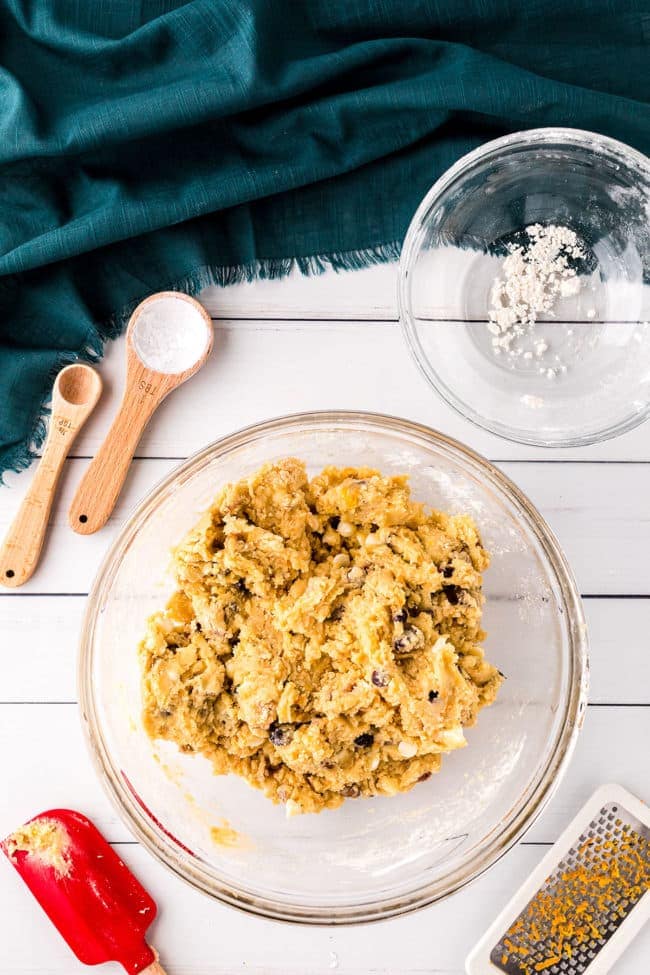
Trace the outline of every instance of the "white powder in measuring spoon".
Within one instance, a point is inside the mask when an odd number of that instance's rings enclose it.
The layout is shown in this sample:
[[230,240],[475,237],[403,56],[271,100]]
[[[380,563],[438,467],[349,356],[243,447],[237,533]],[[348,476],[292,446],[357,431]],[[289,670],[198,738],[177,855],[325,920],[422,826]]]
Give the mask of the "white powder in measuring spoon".
[[147,303],[136,319],[131,337],[134,348],[140,360],[148,369],[167,374],[178,374],[188,369],[202,357],[209,339],[209,332],[201,313],[192,303],[181,298],[164,296]]
[[549,349],[548,343],[542,340],[535,342],[532,349],[523,347],[522,337],[531,336],[540,315],[553,316],[556,303],[562,298],[573,296],[580,291],[581,285],[574,262],[585,257],[585,252],[575,232],[565,226],[532,224],[524,230],[524,245],[511,244],[502,265],[502,275],[496,278],[491,289],[488,328],[492,334],[492,346],[496,355],[504,354],[509,360],[536,358],[540,365],[539,372],[554,379],[558,372],[566,372],[566,366],[560,363],[550,368],[545,363]]

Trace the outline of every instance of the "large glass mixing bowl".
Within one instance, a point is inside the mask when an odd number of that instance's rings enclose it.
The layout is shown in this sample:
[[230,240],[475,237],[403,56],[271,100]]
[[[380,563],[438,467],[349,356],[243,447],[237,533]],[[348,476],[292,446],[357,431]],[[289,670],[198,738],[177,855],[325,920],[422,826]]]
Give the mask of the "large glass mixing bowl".
[[[157,858],[197,888],[229,904],[272,918],[318,923],[366,921],[407,912],[452,893],[478,875],[510,847],[541,810],[558,783],[576,739],[586,701],[587,644],[581,602],[570,571],[554,537],[530,503],[503,474],[465,447],[423,426],[380,415],[332,412],[296,415],[250,427],[208,447],[174,470],[135,510],[106,557],[91,593],[81,639],[80,692],[82,719],[99,776],[127,826]],[[338,810],[291,818],[237,776],[215,777],[206,758],[180,753],[169,742],[152,742],[142,730],[138,646],[148,615],[163,606],[173,587],[169,555],[224,483],[250,474],[265,462],[290,455],[304,459],[311,475],[328,465],[368,465],[388,474],[409,473],[414,497],[449,512],[469,512],[477,522],[493,563],[485,575],[487,655],[507,676],[494,705],[481,711],[477,725],[467,731],[468,747],[444,757],[442,771],[404,795],[347,801]]]
[[[575,446],[597,442],[632,429],[650,414],[650,159],[616,140],[580,130],[551,128],[524,131],[487,143],[459,160],[435,183],[416,212],[406,235],[400,263],[399,301],[402,326],[412,354],[429,383],[459,413],[492,432],[512,440],[542,446]],[[503,260],[509,246],[526,246],[525,228],[535,224],[565,226],[576,234],[585,256],[571,260],[579,290],[558,299],[532,331],[514,342],[516,357],[493,345],[495,336],[487,326],[494,282],[503,276]]]

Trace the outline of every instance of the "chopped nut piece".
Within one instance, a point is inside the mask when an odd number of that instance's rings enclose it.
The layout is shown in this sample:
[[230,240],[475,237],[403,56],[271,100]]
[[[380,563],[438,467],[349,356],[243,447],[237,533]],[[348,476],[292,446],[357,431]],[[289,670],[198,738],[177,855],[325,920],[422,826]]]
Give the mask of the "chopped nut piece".
[[361,792],[359,785],[355,784],[350,784],[345,786],[341,790],[341,794],[347,798],[357,798],[360,796]]
[[347,573],[347,579],[351,584],[356,585],[362,585],[364,580],[365,576],[363,569],[357,566],[353,566]]

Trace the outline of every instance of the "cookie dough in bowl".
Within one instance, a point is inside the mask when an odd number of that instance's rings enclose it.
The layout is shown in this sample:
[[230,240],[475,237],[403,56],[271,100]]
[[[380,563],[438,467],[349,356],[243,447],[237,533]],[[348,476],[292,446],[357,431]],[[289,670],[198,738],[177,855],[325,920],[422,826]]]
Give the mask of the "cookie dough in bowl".
[[463,729],[474,724],[480,709],[493,701],[503,677],[484,657],[481,645],[482,573],[489,563],[472,518],[466,515],[447,516],[411,499],[406,476],[383,477],[376,469],[329,467],[309,481],[304,463],[292,458],[266,465],[253,475],[227,487],[175,552],[174,571],[179,586],[164,611],[152,616],[141,647],[145,728],[152,737],[173,740],[183,751],[204,753],[218,774],[237,773],[292,813],[335,808],[345,800],[404,792],[439,770],[443,754],[467,745]]
[[[586,637],[580,600],[570,570],[551,532],[531,504],[502,472],[462,445],[424,426],[391,417],[351,412],[317,412],[261,423],[222,439],[167,473],[121,528],[90,593],[80,649],[80,707],[96,769],[126,828],[160,861],[196,888],[225,903],[266,917],[318,924],[362,922],[402,914],[448,895],[489,867],[530,825],[556,787],[573,747],[585,705]],[[435,754],[436,738],[457,726],[467,744]],[[283,505],[276,504],[275,489],[257,482],[261,471],[277,472]],[[441,760],[441,770],[412,784],[418,767]],[[296,514],[281,525],[275,521],[275,508]],[[231,773],[215,775],[215,758]],[[193,713],[188,698],[203,702]],[[259,501],[251,508],[250,485]]]

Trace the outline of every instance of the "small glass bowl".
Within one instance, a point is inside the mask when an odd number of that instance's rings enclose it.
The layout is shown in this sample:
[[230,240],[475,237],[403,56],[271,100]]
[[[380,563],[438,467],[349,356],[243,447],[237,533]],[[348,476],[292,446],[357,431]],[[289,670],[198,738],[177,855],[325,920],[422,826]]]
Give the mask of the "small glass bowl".
[[[436,182],[418,209],[407,232],[401,257],[399,292],[400,316],[407,342],[423,374],[438,393],[462,415],[489,431],[511,440],[539,446],[573,446],[594,443],[630,430],[646,418],[650,410],[650,285],[650,244],[650,159],[614,140],[589,132],[559,128],[526,131],[492,141],[463,157]],[[587,256],[576,265],[581,288],[577,294],[559,299],[552,318],[547,314],[519,344],[518,358],[495,351],[487,322],[492,287],[510,243],[522,243],[521,232],[530,224],[563,225],[576,232]]]
[[[195,887],[228,904],[271,918],[314,923],[350,923],[399,915],[453,893],[488,867],[516,841],[556,789],[576,739],[586,702],[587,646],[583,613],[575,582],[556,541],[532,505],[500,471],[461,445],[425,427],[385,416],[356,413],[308,413],[258,424],[211,445],[177,468],[137,507],[108,553],[90,595],[81,638],[79,680],[83,723],[98,774],[126,825],[152,854]],[[493,559],[484,581],[488,657],[508,676],[494,705],[481,711],[476,726],[467,730],[468,747],[444,757],[442,771],[404,795],[347,801],[337,810],[291,818],[237,776],[215,776],[206,758],[181,753],[169,742],[152,742],[142,728],[138,647],[148,615],[162,607],[175,587],[170,572],[170,549],[180,541],[224,484],[250,474],[267,461],[289,456],[302,457],[313,475],[327,465],[368,465],[388,474],[409,473],[414,497],[449,512],[471,512]]]

